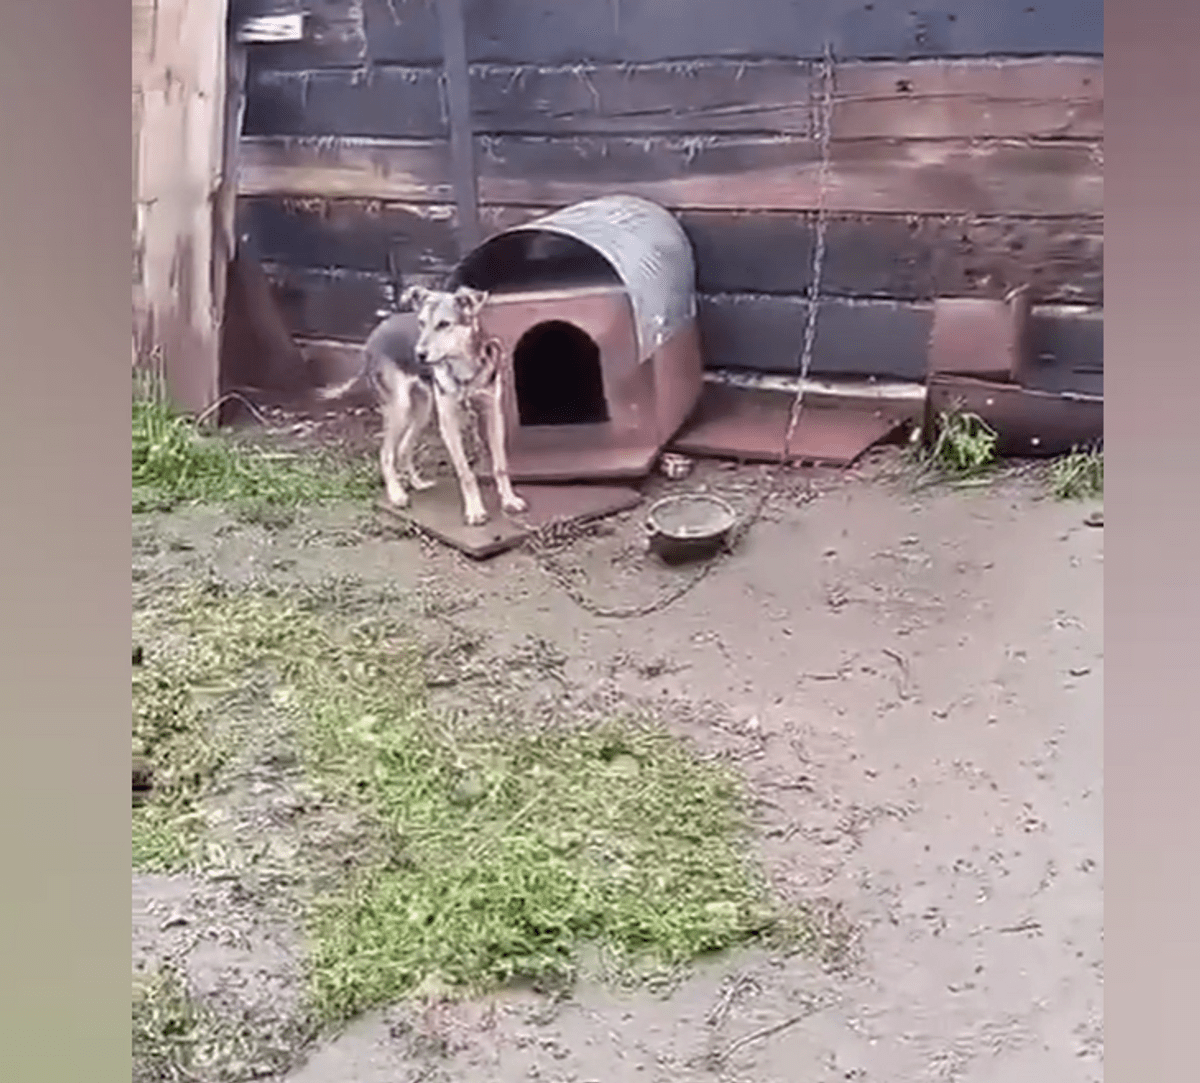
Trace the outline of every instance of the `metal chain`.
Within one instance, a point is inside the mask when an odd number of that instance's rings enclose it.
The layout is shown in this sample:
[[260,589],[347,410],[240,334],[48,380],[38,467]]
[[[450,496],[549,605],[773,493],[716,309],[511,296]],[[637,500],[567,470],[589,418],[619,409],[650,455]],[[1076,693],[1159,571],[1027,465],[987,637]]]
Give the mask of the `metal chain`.
[[[817,188],[815,235],[810,274],[809,295],[799,369],[799,383],[793,399],[779,459],[765,479],[751,512],[736,524],[725,546],[683,582],[650,602],[638,605],[607,607],[595,603],[572,584],[554,563],[552,549],[555,543],[564,546],[591,532],[590,524],[550,523],[533,531],[522,543],[541,570],[577,605],[594,616],[615,619],[629,619],[648,616],[669,607],[694,589],[732,552],[761,517],[790,459],[791,443],[801,415],[805,388],[812,362],[826,249],[826,207],[834,94],[834,60],[831,47],[826,45],[821,65],[821,99],[817,119],[817,136],[820,154]],[[814,495],[810,489],[803,498],[806,503]]]

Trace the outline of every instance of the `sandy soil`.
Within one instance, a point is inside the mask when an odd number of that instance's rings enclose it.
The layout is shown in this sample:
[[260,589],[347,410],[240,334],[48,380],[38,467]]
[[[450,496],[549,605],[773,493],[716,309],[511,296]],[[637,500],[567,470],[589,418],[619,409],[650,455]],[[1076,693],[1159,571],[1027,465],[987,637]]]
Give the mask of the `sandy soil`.
[[[436,694],[445,705],[508,703],[529,711],[585,711],[630,701],[648,704],[683,735],[737,759],[758,802],[762,857],[781,893],[816,905],[827,926],[824,957],[745,955],[704,965],[669,989],[620,992],[588,981],[562,1002],[514,992],[480,1004],[391,1009],[360,1020],[285,1070],[299,963],[294,905],[267,872],[232,882],[133,877],[134,959],[182,958],[199,994],[256,1018],[265,1038],[258,1071],[292,1083],[539,1080],[543,1083],[833,1080],[986,1083],[1090,1083],[1102,1078],[1102,829],[1103,531],[1083,525],[1090,506],[1052,502],[1019,477],[981,489],[913,491],[891,475],[886,455],[845,478],[819,477],[808,501],[799,475],[732,557],[680,602],[643,620],[598,620],[571,602],[524,552],[476,565],[419,539],[380,535],[363,509],[312,511],[284,530],[241,524],[209,511],[146,519],[135,532],[135,589],[152,589],[214,568],[223,577],[315,582],[335,574],[408,595],[415,629],[455,671]],[[601,605],[648,601],[678,577],[644,557],[636,512],[575,543],[562,559]],[[300,805],[294,764],[267,740],[248,764],[223,819],[264,829],[287,850],[289,809]],[[710,486],[745,504],[758,474],[705,465],[679,487]],[[477,647],[464,667],[457,645]]]

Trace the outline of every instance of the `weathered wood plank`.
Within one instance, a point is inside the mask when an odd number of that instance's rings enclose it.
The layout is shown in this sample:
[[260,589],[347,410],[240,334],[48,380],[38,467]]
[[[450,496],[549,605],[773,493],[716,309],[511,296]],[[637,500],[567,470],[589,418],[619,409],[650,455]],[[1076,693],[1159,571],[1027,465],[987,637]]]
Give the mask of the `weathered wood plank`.
[[258,68],[251,79],[246,124],[246,135],[394,137],[405,138],[447,138],[449,129],[445,103],[440,86],[440,72],[435,69],[403,69],[366,67],[361,69],[297,71]]
[[448,273],[457,260],[454,206],[449,204],[408,204],[371,201],[257,197],[240,199],[238,210],[238,232],[253,239],[255,249],[264,260],[287,265],[396,275]]
[[362,342],[379,321],[381,312],[389,310],[394,306],[394,288],[387,275],[288,267],[264,262],[261,267],[272,288],[276,303],[292,335],[346,340]]
[[[496,204],[561,205],[615,191],[639,195],[674,209],[812,209],[818,204],[819,162],[814,142],[791,136],[730,135],[700,139],[585,137],[570,139],[515,137],[479,139],[480,200]],[[912,140],[896,143],[879,140],[854,140],[835,144],[826,178],[826,207],[833,212],[1068,215],[1102,214],[1103,205],[1102,152],[1097,144],[1070,142]],[[243,140],[240,193],[379,199],[412,202],[447,202],[451,197],[447,144],[433,141],[297,140],[257,137]]]
[[[922,380],[932,312],[928,306],[889,301],[872,301],[830,298],[820,303],[811,375],[872,375],[880,378]],[[706,366],[777,373],[799,373],[808,305],[804,297],[749,294],[718,294],[699,297],[699,320]]]
[[[928,304],[892,301],[827,298],[820,305],[811,374],[821,376],[870,376],[878,379],[925,380],[932,309]],[[700,296],[700,319],[706,367],[798,374],[808,302],[803,297],[742,294]],[[1090,393],[1102,386],[1103,354],[1103,315],[1098,310],[1045,307],[1032,313],[1029,328],[1032,355],[1038,359],[1028,385],[1049,390]]]
[[[1103,55],[1103,0],[1057,0],[1053,3],[1031,4],[1026,0],[945,0],[937,10],[914,10],[899,4],[854,0],[688,0],[687,4],[628,0],[491,0],[472,7],[468,21],[468,53],[472,61],[540,64],[648,62],[701,57],[819,57],[828,41],[839,56],[904,59],[916,56],[965,56],[1075,54]],[[436,63],[439,58],[435,13],[421,0],[343,0],[343,8],[357,3],[364,14],[372,59],[383,62]]]
[[[780,132],[807,135],[813,131],[814,93],[813,64],[801,61],[734,61],[717,59],[682,64],[533,66],[476,65],[470,70],[474,126],[481,133],[544,134]],[[1103,138],[1103,61],[1086,57],[1026,60],[976,60],[855,63],[838,66],[833,138]],[[447,135],[446,104],[437,67],[369,67],[361,70],[289,71],[258,69],[251,84],[248,135],[347,136],[390,138],[439,138]]]
[[[929,304],[896,301],[826,297],[821,304],[811,374],[815,376],[871,376],[879,379],[924,380],[932,312]],[[798,295],[700,294],[699,317],[706,367],[793,375],[798,372],[807,308],[807,299]],[[377,313],[392,304],[393,286],[387,275],[328,271],[266,263],[263,270],[274,286],[278,305],[294,336],[362,341],[377,321]],[[1103,365],[1102,314],[1094,309],[1036,309],[1030,322],[1034,356],[1038,358],[1033,386],[1082,391],[1094,386]]]
[[[924,372],[924,347],[930,319],[927,307],[901,303],[827,299],[822,305],[813,373],[826,375],[868,373],[882,377],[920,379]],[[699,320],[708,366],[774,372],[797,372],[806,308],[804,298],[755,295],[701,295]],[[273,285],[280,310],[294,336],[363,341],[378,320],[377,311],[388,307],[393,290],[387,276],[367,273],[333,272],[264,263],[264,271]]]
[[1043,309],[1032,314],[1029,329],[1030,337],[1029,366],[1021,378],[1025,386],[1042,391],[1103,395],[1104,341],[1103,312],[1093,309]]
[[532,66],[478,65],[473,68],[473,96],[479,132],[528,134],[665,133],[779,132],[811,135],[813,64],[801,61],[755,61],[706,60],[679,64],[578,64],[555,68]]
[[[798,62],[739,63],[720,61],[684,65],[622,66],[574,66],[557,69],[474,65],[470,72],[474,125],[480,133],[574,134],[597,133],[708,133],[767,130],[805,134],[811,131],[810,65]],[[447,135],[446,107],[439,68],[379,67],[358,71],[257,71],[252,87],[248,134],[270,135],[438,138]]]
[[1050,58],[994,60],[971,59],[842,64],[837,67],[833,133],[834,139],[901,138],[1078,138],[1094,140],[1103,139],[1103,62],[1100,58],[1054,57]]
[[[943,296],[1001,297],[1014,286],[1028,282],[1034,302],[1103,304],[1103,220],[1097,216],[1043,219],[838,214],[829,221],[823,291],[835,295],[915,300]],[[239,232],[252,236],[264,259],[295,266],[327,267],[399,275],[449,273],[456,261],[453,206],[442,204],[407,204],[349,200],[297,199],[244,196],[239,202]],[[816,217],[810,212],[683,211],[678,215],[696,253],[698,288],[704,292],[802,293],[809,288]],[[550,208],[491,206],[481,209],[487,235],[525,222]]]
[[[829,218],[822,290],[835,295],[929,299],[938,296],[1003,297],[1011,287],[1028,283],[1033,300],[1101,304],[1103,300],[1103,221],[1100,217],[1037,218],[847,214],[838,213]],[[816,215],[811,213],[769,212],[685,211],[678,215],[695,249],[699,288],[711,292],[803,293],[810,286]]]

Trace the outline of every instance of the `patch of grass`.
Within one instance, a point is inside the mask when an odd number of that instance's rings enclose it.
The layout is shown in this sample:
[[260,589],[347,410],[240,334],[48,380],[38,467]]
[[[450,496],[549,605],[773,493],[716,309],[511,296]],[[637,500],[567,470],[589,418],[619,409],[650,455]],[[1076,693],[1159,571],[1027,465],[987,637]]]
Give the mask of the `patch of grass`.
[[1048,483],[1051,494],[1058,500],[1098,499],[1103,497],[1104,485],[1104,461],[1102,449],[1074,449],[1068,454],[1057,459],[1050,465]]
[[330,453],[281,456],[240,445],[226,434],[205,434],[194,420],[174,413],[156,384],[143,379],[135,382],[132,403],[132,479],[134,512],[164,511],[185,503],[231,503],[261,521],[280,514],[278,510],[329,500],[369,498],[377,488],[376,477],[366,462],[349,463]]
[[191,591],[176,599],[194,672],[234,683],[266,668],[272,673],[271,710],[286,712],[300,737],[309,781],[362,825],[366,842],[347,870],[338,864],[347,854],[309,854],[309,860],[337,869],[310,910],[311,992],[318,1017],[333,1023],[433,984],[472,991],[515,980],[557,982],[571,979],[581,947],[593,944],[626,966],[673,965],[759,937],[785,935],[789,928],[748,856],[745,811],[737,778],[729,769],[697,759],[687,747],[655,725],[634,719],[587,727],[568,720],[534,733],[487,719],[451,724],[431,713],[426,701],[419,653],[385,613],[335,619],[321,599],[247,591]]

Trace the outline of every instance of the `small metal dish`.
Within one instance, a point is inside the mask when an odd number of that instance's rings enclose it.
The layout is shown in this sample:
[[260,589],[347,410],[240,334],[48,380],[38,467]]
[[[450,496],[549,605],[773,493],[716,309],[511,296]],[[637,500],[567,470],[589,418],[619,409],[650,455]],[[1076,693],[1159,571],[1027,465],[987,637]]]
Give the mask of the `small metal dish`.
[[723,500],[710,494],[691,493],[674,495],[658,500],[649,508],[645,524],[649,549],[666,562],[673,564],[712,556],[726,545],[737,516],[733,508]]

